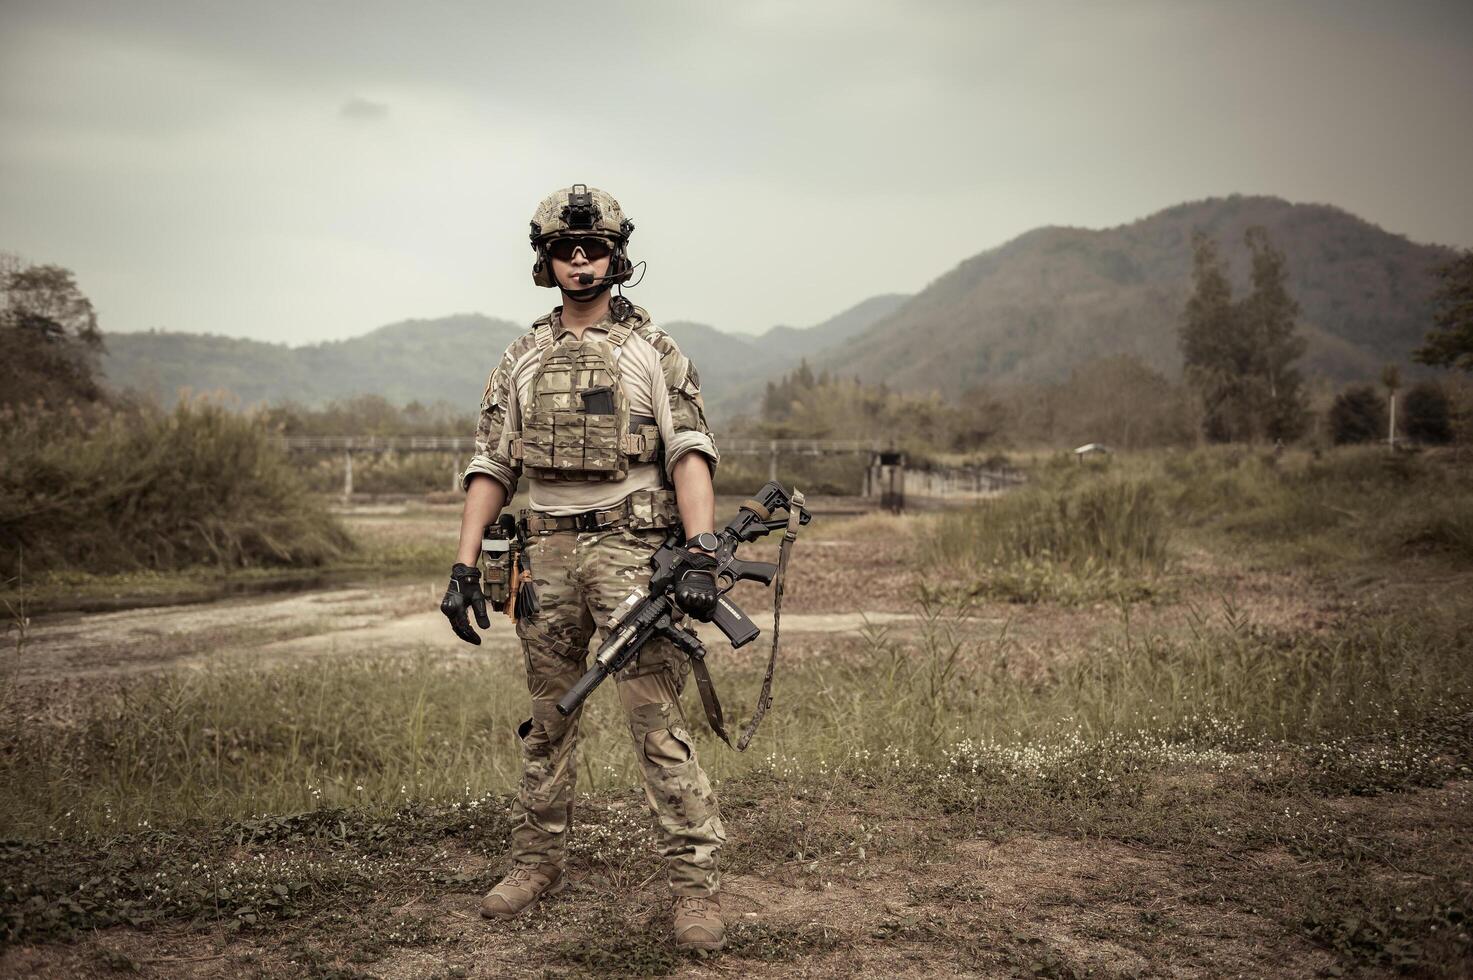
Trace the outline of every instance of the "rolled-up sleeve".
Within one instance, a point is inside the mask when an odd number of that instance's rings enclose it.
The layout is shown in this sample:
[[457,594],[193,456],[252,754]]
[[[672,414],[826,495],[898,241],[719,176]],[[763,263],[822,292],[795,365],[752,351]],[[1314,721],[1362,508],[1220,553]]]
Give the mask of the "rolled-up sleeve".
[[662,383],[654,386],[654,408],[664,446],[666,476],[673,482],[673,467],[687,452],[698,452],[706,457],[713,472],[719,462],[720,457],[706,418],[697,369],[692,362],[684,356],[672,338],[656,328],[647,328],[641,333],[659,355]]
[[517,394],[514,382],[514,370],[519,357],[518,344],[512,344],[490,376],[483,394],[475,437],[475,454],[461,476],[462,489],[467,487],[475,474],[488,474],[504,486],[508,501],[515,494],[522,466],[510,456],[512,435],[520,428]]

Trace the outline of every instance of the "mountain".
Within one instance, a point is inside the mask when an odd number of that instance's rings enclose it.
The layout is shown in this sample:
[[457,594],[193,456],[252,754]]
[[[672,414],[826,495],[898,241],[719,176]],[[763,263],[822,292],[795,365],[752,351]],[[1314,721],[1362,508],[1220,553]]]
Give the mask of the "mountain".
[[410,320],[387,325],[355,338],[300,347],[209,335],[155,331],[106,335],[103,369],[111,385],[147,392],[166,404],[174,402],[181,387],[197,392],[229,390],[247,404],[290,400],[312,406],[359,393],[376,393],[398,403],[447,401],[460,406],[477,404],[490,371],[505,348],[525,327],[476,314],[460,314],[432,320]]
[[867,299],[819,324],[805,329],[782,326],[774,326],[757,338],[756,343],[767,349],[783,351],[783,357],[789,359],[811,355],[829,346],[839,345],[866,331],[877,322],[891,315],[911,297],[905,294],[884,294]]
[[1308,344],[1301,368],[1339,382],[1373,379],[1389,360],[1408,366],[1409,352],[1421,343],[1430,323],[1434,268],[1454,255],[1451,249],[1414,243],[1331,206],[1293,204],[1277,198],[1233,196],[1179,205],[1127,225],[1103,230],[1043,227],[965,261],[862,334],[815,353],[813,366],[905,389],[953,393],[984,384],[1065,380],[1073,369],[1108,354],[1129,353],[1173,378],[1182,372],[1175,331],[1191,285],[1191,236],[1196,228],[1217,239],[1238,297],[1247,294],[1249,265],[1243,232],[1260,224],[1287,259],[1290,292],[1301,305],[1300,327]]
[[758,415],[767,380],[779,377],[802,360],[827,349],[840,347],[898,310],[910,297],[903,294],[884,294],[867,299],[816,325],[805,329],[777,325],[747,342],[754,352],[742,363],[724,366],[724,376],[708,375],[707,361],[690,354],[701,370],[709,415],[713,420],[724,421],[736,415]]
[[[527,327],[477,314],[459,314],[436,319],[416,319],[388,325],[348,340],[297,347],[213,335],[155,331],[107,335],[103,368],[111,384],[144,392],[169,405],[183,388],[198,392],[231,391],[247,405],[291,400],[311,406],[361,393],[377,393],[397,403],[446,401],[453,405],[473,406],[480,399],[487,377],[504,348]],[[711,392],[731,392],[754,379],[780,374],[791,359],[858,332],[895,307],[903,297],[875,297],[807,331],[778,326],[759,339],[727,334],[704,324],[681,321],[660,324],[698,367],[704,389]]]

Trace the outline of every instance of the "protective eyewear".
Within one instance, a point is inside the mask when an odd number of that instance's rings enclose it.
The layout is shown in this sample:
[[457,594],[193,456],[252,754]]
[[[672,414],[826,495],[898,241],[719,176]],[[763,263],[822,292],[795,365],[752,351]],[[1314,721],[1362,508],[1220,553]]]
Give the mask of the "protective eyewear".
[[610,255],[613,250],[613,244],[606,239],[597,237],[562,237],[551,241],[546,245],[547,252],[551,257],[564,261],[570,261],[575,251],[581,248],[588,261],[595,261]]

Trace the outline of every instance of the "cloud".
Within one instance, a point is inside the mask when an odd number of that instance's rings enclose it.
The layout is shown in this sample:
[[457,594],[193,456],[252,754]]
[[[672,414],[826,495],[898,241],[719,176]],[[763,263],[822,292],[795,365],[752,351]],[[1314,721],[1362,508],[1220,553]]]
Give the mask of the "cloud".
[[369,100],[360,96],[353,96],[343,103],[338,113],[344,118],[359,122],[365,122],[377,120],[387,117],[389,110],[387,105]]

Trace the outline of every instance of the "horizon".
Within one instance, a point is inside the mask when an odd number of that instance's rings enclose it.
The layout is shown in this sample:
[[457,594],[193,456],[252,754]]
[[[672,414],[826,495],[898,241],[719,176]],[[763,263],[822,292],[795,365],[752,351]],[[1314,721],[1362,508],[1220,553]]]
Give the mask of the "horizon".
[[[1040,225],[958,260],[934,276],[917,292],[897,293],[878,292],[853,301],[819,320],[806,324],[776,323],[757,330],[740,330],[721,327],[707,319],[684,317],[662,321],[665,326],[690,323],[736,337],[756,339],[775,329],[810,330],[871,300],[884,295],[900,295],[910,299],[970,259],[1004,248],[1021,237],[1047,229],[1070,229],[1104,233],[1124,228],[1177,208],[1236,198],[1278,200],[1294,207],[1327,207],[1348,215],[1391,235],[1405,238],[1415,244],[1437,247],[1456,247],[1428,242],[1418,242],[1393,229],[1388,229],[1330,202],[1293,201],[1276,194],[1232,192],[1163,206],[1133,219],[1103,227],[1062,224]],[[380,330],[414,322],[435,322],[462,317],[478,317],[519,327],[527,325],[495,313],[477,310],[459,310],[437,315],[407,317],[369,327],[358,332],[339,337],[295,343],[285,340],[271,340],[206,331],[187,331],[153,327],[130,331],[110,331],[104,328],[102,333],[167,333],[196,336],[212,336],[235,340],[249,340],[297,349],[360,339]]]
[[[757,336],[775,324],[815,324],[871,294],[918,292],[957,262],[1042,226],[1114,228],[1176,204],[1236,192],[1326,203],[1418,242],[1473,247],[1472,129],[1454,124],[1473,97],[1473,8],[1435,0],[1396,6],[1332,0],[1223,6],[1140,0],[1103,5],[932,2],[921,5],[611,3],[599,11],[597,49],[618,80],[590,85],[586,72],[549,72],[545,51],[579,43],[563,18],[509,4],[448,3],[432,18],[388,3],[253,6],[17,0],[0,8],[0,222],[11,236],[0,249],[73,270],[110,334],[156,329],[303,345],[338,340],[436,309],[482,310],[524,324],[554,304],[531,280],[526,223],[539,198],[576,180],[613,192],[638,226],[630,251],[651,266],[638,298],[659,320],[716,323],[725,334]],[[570,141],[587,164],[565,173]]]

